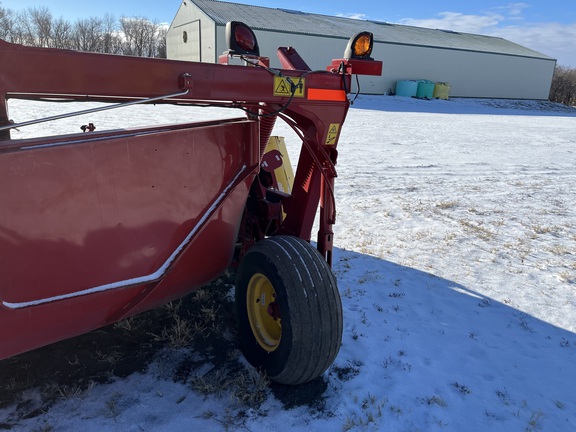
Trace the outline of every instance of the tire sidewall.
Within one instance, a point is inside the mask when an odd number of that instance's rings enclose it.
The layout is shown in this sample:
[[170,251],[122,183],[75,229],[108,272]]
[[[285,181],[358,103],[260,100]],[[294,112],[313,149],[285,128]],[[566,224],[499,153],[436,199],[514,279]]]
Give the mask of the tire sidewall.
[[[273,378],[281,373],[285,368],[292,350],[293,337],[290,318],[291,314],[287,289],[285,285],[286,277],[272,260],[264,253],[255,250],[248,253],[243,260],[237,276],[236,289],[236,298],[239,338],[246,358],[252,365],[265,371],[269,377]],[[260,273],[267,277],[274,289],[279,306],[282,323],[282,332],[280,341],[278,346],[274,351],[270,352],[263,349],[256,340],[249,322],[247,304],[247,290],[249,282],[255,273]]]

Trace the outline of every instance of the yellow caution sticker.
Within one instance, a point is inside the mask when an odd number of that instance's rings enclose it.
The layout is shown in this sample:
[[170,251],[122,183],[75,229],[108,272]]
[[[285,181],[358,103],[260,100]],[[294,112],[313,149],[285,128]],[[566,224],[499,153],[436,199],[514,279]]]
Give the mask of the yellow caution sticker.
[[274,96],[289,97],[293,96],[294,97],[305,97],[305,79],[297,77],[282,77],[274,76]]
[[338,123],[333,123],[329,125],[327,137],[325,143],[325,145],[332,145],[336,144],[336,140],[339,132],[340,124]]

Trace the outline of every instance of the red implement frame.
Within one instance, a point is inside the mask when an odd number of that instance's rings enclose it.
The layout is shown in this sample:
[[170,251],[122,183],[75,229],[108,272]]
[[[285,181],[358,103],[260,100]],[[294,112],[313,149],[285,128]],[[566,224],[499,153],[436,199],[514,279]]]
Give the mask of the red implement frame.
[[[187,294],[218,276],[235,260],[239,260],[249,247],[269,235],[289,234],[309,241],[316,212],[320,205],[318,249],[330,264],[335,220],[334,185],[338,138],[349,107],[350,71],[355,61],[364,74],[381,74],[381,62],[337,60],[330,71],[311,71],[292,48],[278,49],[284,70],[271,70],[263,63],[252,67],[115,56],[13,45],[0,40],[0,323],[0,359],[91,330]],[[247,117],[206,122],[99,132],[88,126],[89,133],[20,140],[11,139],[10,129],[40,122],[35,120],[12,124],[6,102],[11,98],[35,100],[96,101],[124,104],[144,103],[201,104],[243,108]],[[293,188],[289,195],[277,190],[273,173],[260,169],[265,148],[277,117],[287,122],[303,140]]]

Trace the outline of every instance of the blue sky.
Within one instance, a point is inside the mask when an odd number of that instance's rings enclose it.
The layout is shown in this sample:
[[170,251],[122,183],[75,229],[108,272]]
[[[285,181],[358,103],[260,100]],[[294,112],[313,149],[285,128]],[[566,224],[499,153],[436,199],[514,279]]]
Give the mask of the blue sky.
[[[235,0],[236,3],[249,4],[274,8],[286,8],[328,15],[337,15],[361,19],[380,20],[395,23],[481,34],[502,37],[558,59],[558,64],[576,67],[576,0],[528,0],[521,2],[507,2],[487,0],[409,0],[392,2],[325,0],[292,0],[288,2],[277,0]],[[108,12],[115,16],[138,16],[161,22],[170,23],[178,9],[181,0],[104,0],[80,3],[72,0],[54,0],[47,4],[46,0],[0,0],[0,6],[18,11],[31,7],[47,6],[54,16],[72,20],[83,17],[98,16]]]

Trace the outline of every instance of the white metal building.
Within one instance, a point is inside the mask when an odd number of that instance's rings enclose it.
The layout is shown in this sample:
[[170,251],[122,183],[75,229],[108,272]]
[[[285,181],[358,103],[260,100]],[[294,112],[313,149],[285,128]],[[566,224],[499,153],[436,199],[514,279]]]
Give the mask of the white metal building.
[[167,54],[170,59],[216,63],[219,55],[226,51],[225,28],[227,21],[243,21],[255,31],[262,55],[270,57],[272,67],[280,67],[275,50],[280,46],[293,46],[312,69],[324,69],[335,58],[341,58],[349,37],[361,31],[373,32],[375,43],[373,57],[384,62],[382,77],[360,77],[360,88],[362,93],[382,94],[395,91],[396,81],[421,79],[450,83],[450,96],[463,97],[523,99],[548,99],[550,87],[556,60],[538,52],[501,38],[436,29],[432,29],[306,13],[294,10],[268,8],[211,0],[183,0],[167,33]]

